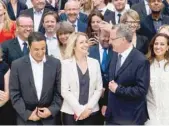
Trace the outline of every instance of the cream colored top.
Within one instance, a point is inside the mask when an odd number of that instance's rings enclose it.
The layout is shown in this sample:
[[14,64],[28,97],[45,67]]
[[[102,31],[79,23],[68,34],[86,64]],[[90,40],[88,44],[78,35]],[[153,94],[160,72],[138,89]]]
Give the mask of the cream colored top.
[[164,125],[169,125],[169,66],[168,64],[164,70],[164,66],[166,62],[166,60],[163,60],[159,62],[156,59],[152,64],[150,68],[150,78],[151,76],[150,82],[150,86],[147,97],[148,104],[148,109],[150,120],[149,120],[145,123],[148,125],[152,124],[153,125],[161,125],[166,124]]

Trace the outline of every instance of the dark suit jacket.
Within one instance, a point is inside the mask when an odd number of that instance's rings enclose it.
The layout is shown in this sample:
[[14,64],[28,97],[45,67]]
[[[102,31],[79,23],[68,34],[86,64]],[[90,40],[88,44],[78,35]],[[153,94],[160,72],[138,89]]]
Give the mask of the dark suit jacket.
[[140,21],[144,20],[147,15],[146,9],[144,1],[142,1],[132,6],[131,9],[135,10],[139,15],[140,17]]
[[84,23],[80,20],[78,20],[77,26],[78,24],[77,28],[78,26],[78,32],[86,32],[87,28],[87,24]]
[[[103,87],[106,88],[108,86],[109,80],[108,73],[109,69],[109,65],[112,57],[113,55],[112,48],[109,48],[108,51],[108,59],[106,63],[108,63],[106,65],[106,69],[104,73],[102,69],[101,70],[103,83]],[[101,65],[100,59],[99,44],[93,46],[91,46],[89,50],[89,57],[91,57],[97,60],[98,60],[98,61],[100,64]]]
[[55,11],[57,13],[58,12],[58,8],[57,7],[53,7],[48,1],[46,1],[46,5],[45,8],[47,8],[52,11]]
[[6,6],[7,6],[7,11],[9,16],[11,20],[16,20],[16,19],[20,14],[21,11],[24,10],[28,9],[27,5],[24,4],[19,1],[17,3],[17,13],[15,17],[15,15],[12,7],[11,2],[8,2]]
[[43,82],[43,86],[40,100],[38,100],[37,95],[37,94],[34,82],[33,74],[30,60],[29,56],[25,56],[21,58],[17,60],[16,60],[12,63],[10,79],[9,84],[10,82],[10,95],[13,106],[17,113],[17,124],[22,125],[30,125],[37,124],[37,122],[29,121],[28,119],[30,116],[33,110],[37,107],[47,107],[50,111],[52,114],[51,116],[45,119],[40,120],[41,124],[46,125],[52,125],[56,124],[56,120],[55,116],[60,110],[62,103],[62,99],[60,94],[61,88],[61,64],[59,60],[49,56],[46,56],[46,61],[44,64]]
[[[44,33],[45,33],[45,29],[43,28],[43,24],[42,20],[45,13],[49,11],[49,9],[45,8],[43,12],[43,13],[40,23],[39,28],[39,32]],[[22,13],[20,14],[26,14],[32,17],[32,18],[35,23],[34,18],[33,8],[28,9],[20,12]]]
[[3,55],[3,59],[10,67],[12,63],[12,61],[13,61],[23,56],[23,52],[22,52],[17,38],[16,38],[9,40],[3,43],[2,43],[1,47],[2,46]]
[[[87,24],[88,20],[88,16],[85,14],[81,12],[79,14],[79,18],[78,19],[82,22],[86,24]],[[67,21],[67,15],[64,13],[62,13],[59,17],[59,21]]]
[[[138,32],[140,34],[146,36],[149,40],[150,42],[151,40],[156,33],[155,26],[154,28],[153,20],[151,15],[149,15],[142,21],[141,22],[141,27]],[[165,24],[169,24],[169,16],[163,15],[162,16],[162,25]]]
[[107,9],[104,14],[104,21],[108,22],[108,24],[111,20],[113,24],[116,24],[115,17],[115,12],[111,11],[112,10]]
[[131,6],[143,1],[144,0],[128,0],[128,4],[130,5],[131,8]]
[[133,125],[143,125],[144,123],[148,118],[147,106],[146,99],[146,95],[148,90],[150,78],[150,66],[149,62],[143,54],[136,49],[134,47],[121,67],[117,73],[116,77],[115,75],[115,71],[117,58],[117,52],[113,57],[110,65],[109,72],[109,81],[115,80],[114,81],[118,84],[118,88],[117,88],[115,93],[114,93],[109,90],[108,100],[108,104],[106,114],[106,121],[113,124],[117,124],[128,125],[126,124]]
[[164,7],[163,10],[163,14],[169,16],[169,5],[167,1],[165,0],[163,0]]
[[137,36],[136,49],[137,49],[144,54],[147,54],[148,50],[149,42],[147,37],[140,35],[137,34]]

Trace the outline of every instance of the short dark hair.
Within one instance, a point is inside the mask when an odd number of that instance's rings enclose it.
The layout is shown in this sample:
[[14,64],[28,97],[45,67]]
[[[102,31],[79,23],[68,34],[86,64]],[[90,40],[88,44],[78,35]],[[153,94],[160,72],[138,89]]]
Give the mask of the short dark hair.
[[58,14],[54,11],[49,11],[45,13],[42,20],[43,24],[44,22],[44,18],[49,15],[53,16],[55,19],[57,23],[58,21]]
[[28,43],[31,48],[32,43],[36,41],[36,42],[43,41],[43,40],[46,41],[46,39],[44,35],[42,33],[38,32],[34,32],[30,33],[30,35],[28,37]]

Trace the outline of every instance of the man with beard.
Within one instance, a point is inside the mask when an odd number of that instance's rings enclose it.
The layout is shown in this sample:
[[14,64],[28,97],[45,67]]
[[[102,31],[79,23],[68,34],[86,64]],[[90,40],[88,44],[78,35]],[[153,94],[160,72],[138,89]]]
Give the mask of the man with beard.
[[70,24],[71,23],[73,27],[74,27],[76,32],[78,31],[79,32],[86,32],[87,24],[83,22],[82,21],[80,18],[79,12],[80,6],[78,2],[73,0],[68,1],[65,5],[65,13],[67,17],[68,18],[63,20],[67,20]]
[[[109,44],[109,32],[105,31],[106,30],[102,30],[100,31],[99,40],[99,44],[92,46],[91,47],[89,50],[89,56],[97,60],[100,64],[102,76],[103,84],[103,89],[102,96],[99,102],[100,109],[100,111],[103,105],[103,109],[105,108],[104,105],[106,105],[107,99],[104,98],[105,89],[106,91],[108,88],[109,78],[108,76],[109,66],[113,53],[112,54],[112,49]],[[101,113],[101,110],[98,118],[98,125],[103,125],[104,123],[104,113]]]
[[164,15],[165,14],[162,14],[163,7],[163,3],[162,0],[149,0],[149,4],[152,14],[151,14],[146,17],[145,18],[142,22],[141,20],[141,29],[139,31],[142,35],[146,36],[150,41],[155,34],[156,34],[160,27],[164,24],[169,24],[169,17]]
[[26,14],[32,17],[32,18],[34,22],[34,31],[38,31],[44,33],[45,31],[42,24],[43,15],[48,11],[49,11],[49,10],[45,8],[46,3],[45,0],[31,0],[33,6],[34,7],[20,12],[22,13],[20,14]]
[[52,56],[56,58],[59,56],[60,52],[59,53],[58,40],[56,34],[57,28],[58,24],[57,26],[57,21],[58,17],[56,13],[54,11],[50,11],[44,14],[43,22],[43,26],[45,29],[45,34],[47,46],[47,49],[48,55]]

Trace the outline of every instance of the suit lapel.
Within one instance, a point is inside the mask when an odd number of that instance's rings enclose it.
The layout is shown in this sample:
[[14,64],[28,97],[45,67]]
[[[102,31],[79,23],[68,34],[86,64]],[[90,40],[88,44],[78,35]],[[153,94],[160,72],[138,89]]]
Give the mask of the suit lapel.
[[40,101],[42,101],[45,96],[46,92],[46,91],[50,91],[48,89],[50,85],[49,86],[49,82],[52,81],[50,79],[52,75],[52,73],[51,73],[53,70],[49,63],[48,59],[47,58],[46,56],[46,62],[44,63],[43,72],[43,84],[41,94]]
[[113,52],[113,56],[111,62],[110,63],[109,76],[110,76],[109,78],[110,82],[112,80],[114,80],[115,76],[116,65],[117,59],[117,53],[115,52]]
[[122,65],[117,73],[117,76],[123,72],[132,61],[132,56],[134,48],[132,50],[124,62],[123,65]]
[[146,5],[145,5],[144,1],[140,4],[143,9],[141,9],[142,13],[146,15],[147,15],[146,9]]
[[106,71],[109,65],[113,54],[112,53],[112,48],[109,48],[108,51],[108,58],[106,64]]
[[37,100],[38,101],[37,93],[34,81],[33,73],[30,61],[29,57],[28,55],[25,59],[25,61],[27,65],[26,66],[28,67],[25,67],[25,71],[28,73],[26,74],[30,76],[29,77],[30,84],[33,90],[35,97]]
[[19,42],[17,38],[16,37],[13,43],[13,49],[17,52],[20,57],[24,56],[23,55],[23,54],[20,47]]

